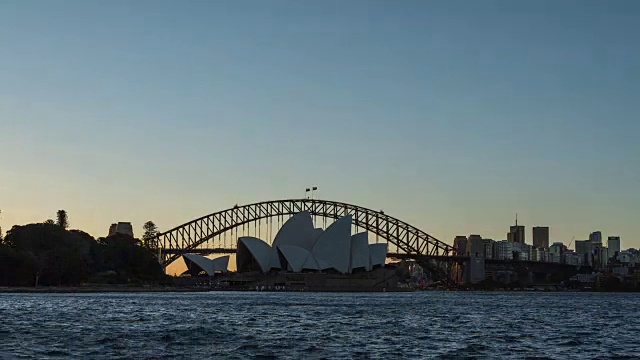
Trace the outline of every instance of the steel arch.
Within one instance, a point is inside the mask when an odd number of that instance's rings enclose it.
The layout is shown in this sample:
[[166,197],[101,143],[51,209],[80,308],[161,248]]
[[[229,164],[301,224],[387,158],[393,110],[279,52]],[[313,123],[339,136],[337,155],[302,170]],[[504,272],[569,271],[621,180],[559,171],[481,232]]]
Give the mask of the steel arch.
[[453,256],[453,247],[437,239],[415,227],[383,212],[341,202],[315,199],[289,199],[262,202],[239,206],[217,212],[201,217],[162,233],[156,237],[159,246],[162,250],[161,265],[166,266],[180,257],[184,253],[231,229],[263,219],[279,216],[293,215],[302,211],[309,211],[311,215],[337,219],[343,216],[352,215],[354,225],[376,234],[397,246],[398,250],[408,255],[423,256]]

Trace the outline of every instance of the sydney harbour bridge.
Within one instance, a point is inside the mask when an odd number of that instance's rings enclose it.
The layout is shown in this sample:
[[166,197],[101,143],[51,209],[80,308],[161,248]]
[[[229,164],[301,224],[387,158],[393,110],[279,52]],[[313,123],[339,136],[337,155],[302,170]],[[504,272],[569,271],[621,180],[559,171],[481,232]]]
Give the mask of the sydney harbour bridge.
[[429,269],[437,277],[447,277],[452,263],[465,259],[455,256],[454,248],[418,228],[385,213],[381,210],[374,210],[359,206],[341,202],[305,198],[267,201],[245,205],[239,205],[201,217],[161,233],[157,237],[161,264],[166,267],[186,253],[194,253],[203,255],[215,253],[236,253],[237,237],[249,235],[270,240],[283,223],[290,217],[302,211],[308,211],[313,218],[316,226],[326,227],[328,221],[336,220],[344,216],[351,215],[353,225],[357,231],[368,231],[372,236],[371,241],[387,243],[389,250],[388,257],[395,259],[414,259],[424,268]]
[[[313,218],[315,226],[325,228],[332,221],[348,215],[352,216],[352,225],[357,232],[365,231],[370,234],[370,242],[385,242],[389,246],[387,257],[395,260],[410,259],[416,261],[430,276],[434,280],[450,281],[454,277],[458,277],[461,266],[469,261],[469,257],[458,255],[453,247],[439,240],[422,230],[384,212],[342,202],[304,198],[267,201],[244,205],[239,205],[198,218],[159,234],[156,238],[159,250],[159,260],[164,268],[188,252],[202,255],[215,254],[236,254],[238,236],[252,236],[260,238],[270,243],[282,224],[290,217],[302,211],[308,211]],[[546,273],[558,271],[559,264],[524,261],[498,260],[488,260],[488,265],[497,269],[516,269]]]

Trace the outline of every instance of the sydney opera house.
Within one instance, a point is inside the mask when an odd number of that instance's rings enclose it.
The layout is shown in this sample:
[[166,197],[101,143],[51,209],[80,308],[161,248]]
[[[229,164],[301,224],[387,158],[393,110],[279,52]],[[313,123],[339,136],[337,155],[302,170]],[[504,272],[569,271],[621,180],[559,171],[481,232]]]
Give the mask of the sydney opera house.
[[233,274],[228,272],[229,256],[211,259],[189,253],[183,256],[189,272],[193,275],[205,273],[210,276],[220,274],[222,278],[233,284],[244,283],[251,285],[271,287],[296,286],[309,289],[393,287],[392,275],[385,268],[387,244],[369,244],[368,233],[364,232],[351,235],[352,217],[346,216],[339,219],[325,229],[315,228],[310,213],[305,211],[292,216],[279,230],[271,245],[260,239],[253,237],[240,237],[237,242],[236,263],[237,272]]

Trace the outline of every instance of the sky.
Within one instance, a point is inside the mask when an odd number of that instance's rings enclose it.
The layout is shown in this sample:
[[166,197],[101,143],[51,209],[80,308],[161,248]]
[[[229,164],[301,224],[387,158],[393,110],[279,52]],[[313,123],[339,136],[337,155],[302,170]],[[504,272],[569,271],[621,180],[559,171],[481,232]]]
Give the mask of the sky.
[[58,208],[67,210],[71,226],[104,237],[111,222],[130,221],[139,235],[146,220],[153,220],[162,231],[233,205],[303,196],[305,187],[318,186],[317,197],[378,209],[407,222],[450,244],[456,235],[478,234],[498,240],[505,239],[516,212],[531,244],[531,225],[551,226],[551,241],[585,240],[592,230],[622,237],[622,247],[640,247],[640,41],[640,2],[634,1],[244,1],[46,1],[10,0],[0,2],[0,224],[4,228],[54,218]]

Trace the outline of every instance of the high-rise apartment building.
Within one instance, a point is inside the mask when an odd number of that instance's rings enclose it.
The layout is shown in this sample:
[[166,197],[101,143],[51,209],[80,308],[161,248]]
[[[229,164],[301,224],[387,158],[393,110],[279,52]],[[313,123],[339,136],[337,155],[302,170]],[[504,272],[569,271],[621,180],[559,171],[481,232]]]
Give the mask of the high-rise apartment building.
[[612,258],[617,254],[615,253],[620,253],[621,245],[620,237],[618,236],[609,236],[607,241],[608,253],[609,257]]
[[533,242],[533,246],[537,248],[548,249],[549,247],[549,227],[537,226],[532,228]]
[[513,241],[504,240],[503,241],[499,241],[495,243],[494,251],[495,249],[494,258],[497,259],[508,260],[512,260],[513,258]]
[[485,259],[493,259],[494,257],[494,247],[495,241],[492,239],[484,239],[481,241],[483,241],[485,248]]
[[554,244],[549,247],[549,254],[553,256],[553,258],[552,262],[558,262],[558,263],[562,262],[562,261],[564,254],[567,250],[566,246],[560,242],[552,243]]

